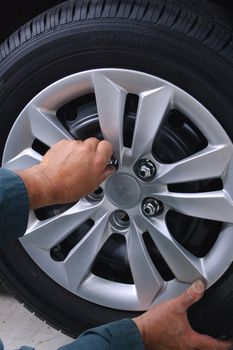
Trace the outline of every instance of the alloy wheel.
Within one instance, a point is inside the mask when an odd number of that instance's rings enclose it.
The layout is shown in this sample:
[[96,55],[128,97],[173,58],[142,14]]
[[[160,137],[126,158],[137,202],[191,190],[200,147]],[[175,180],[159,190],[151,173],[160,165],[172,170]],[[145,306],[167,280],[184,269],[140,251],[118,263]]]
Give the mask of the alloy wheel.
[[[141,72],[119,69],[100,69],[78,73],[60,80],[48,87],[31,100],[16,120],[6,143],[2,165],[12,170],[23,169],[38,163],[46,150],[61,139],[75,139],[77,131],[88,130],[84,135],[104,137],[112,143],[115,157],[118,162],[118,170],[115,175],[106,180],[96,192],[72,205],[47,208],[41,211],[31,211],[26,235],[20,240],[24,248],[36,263],[54,280],[72,293],[97,304],[116,309],[142,311],[154,304],[178,295],[197,278],[204,280],[208,287],[214,284],[224,273],[233,261],[232,250],[233,210],[231,178],[232,170],[232,142],[222,127],[207,109],[186,92],[166,81]],[[187,223],[186,228],[190,233],[188,238],[183,239],[186,233],[176,227],[180,222]],[[106,268],[108,258],[113,267],[107,272],[101,267],[101,261]],[[75,113],[70,108],[77,99],[80,103]],[[116,254],[115,250],[121,251],[112,263],[110,256]],[[68,114],[69,118],[64,122],[63,114]],[[171,140],[177,147],[171,148]],[[202,235],[204,228],[209,232]],[[127,108],[133,102],[133,108]]]

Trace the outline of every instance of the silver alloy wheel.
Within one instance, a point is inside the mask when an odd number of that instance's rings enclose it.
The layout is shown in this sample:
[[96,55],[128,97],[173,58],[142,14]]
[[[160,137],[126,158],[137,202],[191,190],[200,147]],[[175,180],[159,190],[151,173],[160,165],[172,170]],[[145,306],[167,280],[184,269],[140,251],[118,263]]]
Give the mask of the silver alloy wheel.
[[[9,135],[4,152],[3,165],[9,169],[23,169],[40,162],[42,156],[32,149],[33,140],[37,139],[49,146],[62,139],[73,139],[55,115],[60,107],[78,97],[91,93],[95,94],[100,125],[103,136],[113,144],[115,155],[119,163],[118,172],[103,184],[104,196],[100,201],[93,201],[84,198],[63,213],[43,221],[38,220],[35,213],[31,211],[26,235],[20,240],[24,248],[36,263],[54,280],[73,293],[85,299],[100,305],[123,310],[147,310],[151,305],[178,295],[197,278],[205,280],[208,287],[215,283],[223,274],[233,261],[232,246],[233,236],[233,189],[231,177],[233,172],[232,151],[232,143],[226,133],[209,111],[190,95],[168,82],[144,73],[120,69],[100,69],[75,74],[60,80],[48,87],[31,100],[17,119]],[[175,108],[185,114],[201,131],[208,141],[207,148],[182,160],[171,164],[164,164],[155,159],[151,153],[153,141],[167,112]],[[165,218],[170,209],[195,217],[219,221],[223,223],[221,233],[209,253],[203,258],[196,257],[175,240],[169,231]],[[127,284],[106,280],[93,274],[91,268],[96,257],[106,241],[114,233],[124,235],[126,242],[129,262],[133,278],[134,284]],[[94,224],[84,237],[69,253],[65,260],[61,262],[53,261],[49,251],[88,219],[92,219]],[[123,146],[123,122],[126,98],[129,93],[139,95],[139,101],[131,149]],[[211,179],[222,178],[223,190],[199,193],[183,193],[171,192],[168,188],[169,184]],[[150,232],[152,238],[175,278],[169,281],[164,281],[152,261],[143,241],[142,234],[146,231]],[[157,172],[154,178],[147,182],[136,176],[133,167],[139,159],[149,159],[155,164]],[[141,207],[143,200],[148,197],[152,197],[164,204],[161,215],[153,217],[143,215]],[[121,208],[129,216],[129,225],[119,227],[112,221],[112,214]]]

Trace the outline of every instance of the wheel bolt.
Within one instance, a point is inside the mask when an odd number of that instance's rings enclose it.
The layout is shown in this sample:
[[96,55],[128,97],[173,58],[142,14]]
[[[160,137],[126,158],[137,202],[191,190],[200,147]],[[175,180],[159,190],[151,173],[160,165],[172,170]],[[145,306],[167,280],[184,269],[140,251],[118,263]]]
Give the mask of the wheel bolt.
[[162,202],[159,201],[153,198],[147,198],[143,201],[142,206],[142,211],[145,216],[150,217],[157,216],[161,214],[163,210],[163,206]]
[[156,168],[154,164],[151,160],[145,159],[141,159],[136,165],[135,171],[138,177],[143,180],[146,181],[152,179],[156,174]]

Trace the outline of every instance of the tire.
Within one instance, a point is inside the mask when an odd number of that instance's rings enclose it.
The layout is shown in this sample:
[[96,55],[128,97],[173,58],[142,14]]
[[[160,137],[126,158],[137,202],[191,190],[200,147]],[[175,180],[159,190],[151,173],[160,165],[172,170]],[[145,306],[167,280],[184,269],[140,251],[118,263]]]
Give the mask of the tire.
[[[102,69],[124,70],[127,77],[131,76],[131,72],[138,72],[134,77],[157,77],[183,91],[192,98],[212,115],[211,124],[214,130],[216,125],[216,137],[223,133],[226,140],[233,140],[232,116],[233,94],[230,82],[233,77],[233,48],[231,20],[221,8],[205,1],[166,1],[162,0],[150,1],[124,1],[116,0],[92,1],[69,1],[57,6],[35,18],[16,32],[0,46],[0,75],[1,79],[0,100],[0,151],[3,158],[3,165],[7,166],[10,158],[7,154],[12,138],[10,131],[14,129],[15,143],[22,151],[27,137],[26,132],[17,132],[16,119],[34,98],[52,84],[72,75]],[[46,273],[46,269],[40,268],[33,253],[29,252],[26,241],[22,240],[8,243],[2,247],[0,257],[0,274],[3,281],[24,304],[41,318],[70,335],[75,336],[88,328],[126,317],[133,317],[143,310],[139,308],[125,309],[95,302],[76,295],[56,282],[56,278]],[[233,322],[231,317],[233,310],[233,256],[229,253],[225,262],[223,254],[219,251],[218,258],[212,264],[217,266],[223,259],[225,263],[222,272],[213,277],[205,296],[199,303],[190,309],[189,316],[192,326],[198,331],[222,338],[233,336]],[[175,149],[175,156],[181,159],[200,150],[206,139],[196,126],[189,122],[181,137],[179,133],[180,117],[174,116],[175,123],[172,137],[162,134],[156,146],[162,144],[165,149],[165,156],[162,149],[160,156],[164,163],[173,163],[173,159],[167,160],[170,149]],[[211,243],[212,238],[206,233],[207,242],[203,243],[209,252],[226,226],[226,221],[230,230],[233,222],[227,217],[221,224],[219,214],[211,225],[212,235],[216,235],[215,241]],[[228,166],[219,177],[229,185],[233,176],[230,160]],[[194,220],[192,223],[200,234],[203,227]],[[62,94],[59,109],[59,115],[64,116]],[[85,136],[96,135],[96,129],[91,127]],[[214,182],[212,191],[221,189],[221,184]],[[40,144],[36,146],[42,153],[44,145]],[[182,217],[182,230],[186,229],[185,222]],[[197,254],[202,258],[204,253],[198,250]],[[182,114],[182,126],[186,119]],[[188,145],[180,145],[185,139]],[[43,212],[36,215],[41,215],[43,220]],[[135,96],[131,97],[135,103]]]

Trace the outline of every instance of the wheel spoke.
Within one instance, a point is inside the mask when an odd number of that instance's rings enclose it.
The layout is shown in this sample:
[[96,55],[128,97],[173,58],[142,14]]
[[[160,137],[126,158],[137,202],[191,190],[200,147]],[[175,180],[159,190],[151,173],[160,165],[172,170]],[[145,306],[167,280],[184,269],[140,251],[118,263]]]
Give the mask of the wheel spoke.
[[22,170],[28,168],[37,164],[41,162],[42,156],[31,148],[27,148],[21,152],[16,156],[5,163],[4,166],[5,167],[10,170]]
[[135,226],[134,222],[132,221],[131,225],[127,239],[127,243],[128,257],[131,270],[134,282],[136,287],[137,293],[142,309],[148,308],[152,303],[154,299],[159,292],[162,288],[164,284],[163,280],[153,264],[146,248],[141,234]]
[[217,147],[210,146],[202,151],[195,154],[185,159],[175,163],[166,165],[162,165],[156,177],[156,182],[158,181],[164,184],[178,183],[201,180],[212,178],[216,178],[221,177],[226,169],[229,162],[232,156],[232,145],[221,145]]
[[72,250],[66,259],[64,265],[68,280],[70,285],[73,290],[77,290],[80,284],[81,284],[91,271],[91,268],[100,250],[109,236],[110,234],[108,230],[106,230],[109,215],[105,211],[95,222],[95,224],[85,236]]
[[125,105],[127,93],[124,89],[113,82],[101,74],[93,74],[93,80],[96,99],[99,119],[101,130],[105,139],[111,142],[116,158],[121,162],[122,155],[123,149],[123,129],[124,115]]
[[144,92],[140,95],[139,103],[134,132],[131,150],[132,162],[134,162],[140,157],[146,156],[151,153],[151,149],[153,144],[154,139],[160,127],[164,117],[169,107],[172,97],[172,89],[166,87],[162,87],[157,89]]
[[156,193],[156,198],[161,200],[168,206],[176,211],[190,216],[208,219],[222,222],[233,223],[233,201],[225,190],[210,192],[198,193],[171,193],[173,192]]
[[94,216],[98,209],[98,205],[92,205],[84,200],[80,200],[78,203],[65,212],[57,216],[51,218],[44,221],[35,221],[29,226],[23,239],[25,242],[38,247],[49,250],[61,242],[67,237],[78,227],[84,222],[88,219]]
[[194,256],[190,253],[184,248],[173,238],[168,230],[166,225],[164,221],[157,220],[152,222],[147,218],[147,228],[155,244],[169,267],[174,274],[177,279],[184,282],[191,283],[196,279],[201,278],[205,279],[205,275],[202,264],[200,259]]
[[45,144],[50,147],[54,144],[64,139],[68,140],[72,140],[72,137],[56,117],[55,113],[51,112],[44,111],[37,106],[31,104],[28,108],[28,113],[32,132],[33,136]]

